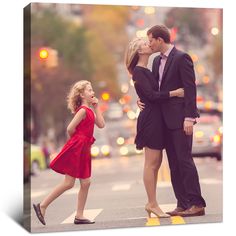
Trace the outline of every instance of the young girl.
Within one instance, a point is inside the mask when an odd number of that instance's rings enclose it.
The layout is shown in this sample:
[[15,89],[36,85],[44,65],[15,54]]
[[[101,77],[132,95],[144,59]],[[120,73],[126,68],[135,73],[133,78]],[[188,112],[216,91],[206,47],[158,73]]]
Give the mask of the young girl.
[[[65,175],[64,181],[54,188],[54,189],[41,203],[33,204],[34,209],[39,220],[44,225],[46,225],[44,218],[47,207],[59,196],[67,190],[73,188],[76,178],[80,179],[80,189],[78,195],[78,202],[76,215],[74,220],[74,224],[90,224],[95,222],[84,217],[83,213],[85,205],[90,184],[91,168],[91,157],[90,152],[91,146],[95,140],[93,137],[94,123],[100,128],[104,128],[105,124],[104,119],[98,107],[98,99],[94,96],[94,92],[89,81],[82,80],[74,84],[70,91],[67,99],[68,107],[74,115],[74,117],[66,129],[70,137],[58,155],[51,161],[50,166],[54,171]],[[95,114],[90,108],[91,104],[94,108]]]

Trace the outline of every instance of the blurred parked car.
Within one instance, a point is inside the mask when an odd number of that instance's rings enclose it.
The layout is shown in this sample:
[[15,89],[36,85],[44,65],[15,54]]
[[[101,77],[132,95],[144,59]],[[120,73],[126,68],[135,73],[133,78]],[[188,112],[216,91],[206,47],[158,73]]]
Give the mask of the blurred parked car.
[[114,103],[110,103],[109,106],[109,107],[105,114],[105,118],[109,120],[117,120],[122,118],[124,113],[123,112],[122,106],[118,103],[112,102]]
[[136,149],[136,145],[132,143],[128,144],[126,144],[120,147],[119,152],[121,156],[129,156],[142,154],[143,152],[142,150],[138,150]]
[[198,119],[198,123],[194,126],[193,141],[192,156],[195,157],[203,157],[208,156],[217,158],[217,160],[221,160],[222,158],[222,153],[223,135],[222,122],[219,116],[216,115],[202,114],[200,118]]
[[91,152],[92,157],[111,157],[111,146],[109,144],[108,139],[103,136],[100,136],[100,137],[96,139],[95,143],[92,145]]
[[127,156],[138,155],[143,153],[143,150],[137,150],[136,148],[136,144],[134,142],[134,138],[130,138],[124,145],[119,148],[119,152],[121,156]]
[[197,106],[200,112],[202,113],[206,113],[214,115],[222,115],[223,109],[222,102],[220,102],[217,96],[217,93],[213,93],[212,91],[212,87],[210,84],[206,85],[202,84],[197,86]]
[[47,168],[46,158],[41,147],[37,145],[31,144],[31,148],[30,152],[31,158],[31,174],[36,175],[37,175],[40,170],[43,170]]
[[107,135],[107,131],[106,127],[102,129],[100,129],[95,126],[94,132],[94,136],[96,140],[92,146],[91,149],[91,153],[92,157],[111,157],[112,155],[112,148],[110,144],[110,140],[109,140]]
[[120,130],[119,128],[119,132],[118,130],[116,141],[117,145],[122,145],[128,142],[130,138],[133,138],[131,131],[131,130],[123,128],[121,128]]

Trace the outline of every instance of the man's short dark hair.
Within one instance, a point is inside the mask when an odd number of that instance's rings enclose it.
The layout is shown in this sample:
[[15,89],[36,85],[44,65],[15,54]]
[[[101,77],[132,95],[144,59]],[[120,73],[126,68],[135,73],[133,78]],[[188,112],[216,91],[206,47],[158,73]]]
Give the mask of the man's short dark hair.
[[163,25],[156,25],[152,27],[147,31],[147,35],[153,34],[152,35],[152,37],[156,39],[159,37],[163,39],[165,43],[170,43],[170,33],[167,27]]

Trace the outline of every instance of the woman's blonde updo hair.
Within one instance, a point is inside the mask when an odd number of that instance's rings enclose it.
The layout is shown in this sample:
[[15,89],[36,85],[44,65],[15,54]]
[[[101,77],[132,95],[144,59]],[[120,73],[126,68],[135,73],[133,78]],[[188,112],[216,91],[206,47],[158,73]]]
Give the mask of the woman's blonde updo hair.
[[81,95],[84,91],[87,85],[91,85],[92,84],[88,81],[86,80],[82,80],[80,81],[75,83],[71,88],[67,97],[67,106],[70,111],[74,114],[76,110],[80,105],[81,107],[82,100]]
[[126,51],[125,58],[125,62],[127,69],[131,75],[133,74],[133,70],[136,65],[137,65],[139,58],[138,50],[140,49],[140,45],[142,41],[142,38],[135,38],[129,43],[128,47]]

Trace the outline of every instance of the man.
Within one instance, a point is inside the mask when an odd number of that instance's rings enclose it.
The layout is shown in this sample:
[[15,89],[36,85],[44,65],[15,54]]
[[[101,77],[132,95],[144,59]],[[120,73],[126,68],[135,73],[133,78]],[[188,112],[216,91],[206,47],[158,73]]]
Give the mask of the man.
[[[147,33],[151,49],[155,52],[160,52],[160,55],[156,57],[153,62],[152,71],[159,85],[159,91],[170,91],[177,88],[184,87],[184,98],[174,97],[170,99],[166,100],[161,103],[161,110],[164,126],[164,132],[166,149],[171,175],[171,181],[177,201],[177,206],[174,210],[167,213],[173,216],[197,216],[204,215],[206,204],[201,195],[198,173],[191,154],[192,146],[192,142],[193,126],[196,122],[196,117],[199,117],[196,104],[196,92],[195,77],[193,63],[189,55],[176,49],[170,42],[170,35],[168,30],[165,26],[157,25],[149,29]],[[141,109],[145,109],[143,104],[138,100],[138,104]]]

